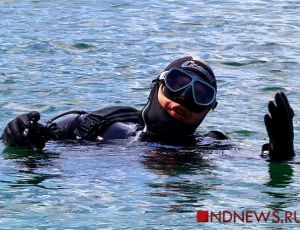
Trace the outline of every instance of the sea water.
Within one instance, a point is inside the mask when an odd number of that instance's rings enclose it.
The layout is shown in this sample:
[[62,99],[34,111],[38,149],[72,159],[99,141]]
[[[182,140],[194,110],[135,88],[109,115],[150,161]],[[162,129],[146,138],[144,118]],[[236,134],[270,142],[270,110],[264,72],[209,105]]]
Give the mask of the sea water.
[[298,155],[300,144],[299,108],[300,44],[300,2],[296,0],[244,1],[229,0],[181,1],[169,0],[127,1],[66,1],[34,1],[2,1],[0,5],[0,126],[1,133],[8,122],[16,116],[32,110],[40,111],[42,123],[61,112],[73,109],[93,110],[114,105],[129,105],[141,109],[146,102],[151,82],[169,62],[184,55],[196,55],[206,60],[214,70],[218,81],[218,108],[209,114],[197,131],[199,135],[214,129],[221,130],[230,136],[234,147],[229,150],[226,144],[218,150],[211,151],[199,146],[191,148],[158,145],[154,143],[131,142],[120,140],[104,143],[49,142],[42,153],[26,149],[10,149],[0,144],[0,229],[216,229],[263,228],[267,229],[284,228],[297,229],[297,223],[274,223],[255,220],[251,223],[234,222],[224,223],[196,223],[196,210],[205,210],[217,213],[224,210],[240,212],[245,211],[282,211],[298,212],[298,221],[300,221],[300,173],[298,156],[292,162],[280,163],[271,163],[260,157],[261,145],[268,142],[263,120],[267,105],[277,91],[285,91],[295,112],[295,148]]

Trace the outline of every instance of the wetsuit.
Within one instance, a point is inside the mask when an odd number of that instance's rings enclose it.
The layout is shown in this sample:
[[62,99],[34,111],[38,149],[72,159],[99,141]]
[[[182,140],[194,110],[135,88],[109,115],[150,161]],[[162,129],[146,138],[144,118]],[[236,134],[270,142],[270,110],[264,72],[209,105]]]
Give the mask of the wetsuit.
[[[136,108],[121,106],[111,107],[98,110],[62,120],[58,122],[53,122],[47,126],[48,139],[59,140],[69,139],[100,140],[123,139],[135,136],[139,139],[145,141],[150,141],[167,143],[172,144],[193,144],[196,140],[194,134],[194,130],[188,125],[181,123],[180,126],[174,126],[179,121],[174,120],[159,107],[160,113],[148,113],[144,108],[141,112],[135,109]],[[226,135],[218,131],[212,131],[206,135],[218,139],[228,139]],[[170,125],[173,125],[170,129],[166,129],[161,125],[159,125],[159,118],[166,120],[169,119]],[[163,118],[158,115],[162,113],[164,114]],[[148,122],[152,120],[152,125]],[[156,119],[154,122],[151,118]],[[147,126],[145,123],[146,120]]]
[[58,122],[51,122],[51,124],[47,126],[47,130],[49,134],[50,139],[58,140],[67,139],[83,139],[87,140],[106,139],[124,139],[129,137],[135,135],[138,130],[141,130],[142,125],[140,116],[140,112],[134,108],[130,107],[120,106],[116,106],[97,110],[73,117],[62,120]]

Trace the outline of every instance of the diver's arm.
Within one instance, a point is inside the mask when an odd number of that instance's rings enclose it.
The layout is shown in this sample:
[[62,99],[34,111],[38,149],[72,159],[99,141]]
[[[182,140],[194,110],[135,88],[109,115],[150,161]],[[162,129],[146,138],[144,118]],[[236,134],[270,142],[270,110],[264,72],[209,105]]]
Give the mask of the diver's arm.
[[[45,125],[38,123],[41,115],[37,112],[32,112],[18,116],[7,125],[1,137],[4,143],[10,146],[23,147],[29,147],[41,149],[45,146],[46,142],[50,140],[66,140],[75,139],[94,140],[99,138],[110,139],[120,139],[127,138],[135,133],[137,128],[137,124],[138,117],[136,116],[137,110],[129,107],[111,107],[88,113],[84,111],[69,111],[54,117],[50,120]],[[78,115],[64,119],[57,122],[52,122],[55,120],[66,115],[73,114],[80,114]],[[104,118],[100,112],[104,114],[111,114],[111,119]],[[120,117],[114,117],[117,113],[119,110]],[[134,124],[126,124],[131,122]]]
[[289,160],[293,158],[295,154],[293,142],[294,140],[293,121],[292,121],[294,114],[293,110],[290,106],[288,100],[286,96],[283,92],[280,92],[275,94],[275,101],[270,101],[268,105],[269,113],[264,116],[265,124],[269,138],[269,144],[263,146],[264,150],[268,147],[269,156],[271,161],[278,161]]
[[47,128],[51,139],[56,140],[71,139],[96,140],[100,140],[104,139],[108,140],[115,139],[122,139],[127,138],[135,134],[138,126],[138,115],[139,111],[131,107],[121,106],[117,106],[113,107],[109,107],[90,112],[78,111],[70,111],[57,116],[54,119],[55,120],[59,117],[63,116],[67,114],[76,113],[81,115],[74,117],[68,118],[55,123],[53,123],[53,118],[48,122]]
[[1,136],[1,140],[8,146],[15,147],[27,147],[39,149],[43,149],[47,141],[52,140],[77,139],[73,131],[79,126],[82,121],[82,116],[76,116],[65,119],[55,123],[52,122],[50,125],[44,125],[38,122],[40,119],[40,113],[35,111],[23,114],[17,117],[8,123]]
[[53,140],[65,140],[70,139],[72,140],[77,139],[75,134],[74,131],[79,127],[81,123],[84,119],[84,115],[80,115],[76,116],[70,117],[54,123],[53,121],[50,125],[47,125],[47,129],[49,138]]

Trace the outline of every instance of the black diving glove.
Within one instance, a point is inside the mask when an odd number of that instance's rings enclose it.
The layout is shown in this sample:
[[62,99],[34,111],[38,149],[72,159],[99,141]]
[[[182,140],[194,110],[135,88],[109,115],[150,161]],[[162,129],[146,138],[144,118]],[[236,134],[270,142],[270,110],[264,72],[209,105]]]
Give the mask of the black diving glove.
[[1,137],[5,144],[12,146],[19,147],[30,147],[38,149],[43,149],[47,140],[47,130],[44,125],[37,122],[40,120],[40,113],[35,111],[29,113],[20,115],[10,122],[9,122],[4,131]]
[[294,111],[290,106],[288,100],[286,96],[283,92],[280,92],[275,94],[275,101],[270,101],[268,105],[269,113],[264,116],[264,120],[267,131],[269,138],[269,145],[268,147],[270,160],[278,161],[285,160],[289,160],[295,156],[293,141],[294,139],[293,123]]

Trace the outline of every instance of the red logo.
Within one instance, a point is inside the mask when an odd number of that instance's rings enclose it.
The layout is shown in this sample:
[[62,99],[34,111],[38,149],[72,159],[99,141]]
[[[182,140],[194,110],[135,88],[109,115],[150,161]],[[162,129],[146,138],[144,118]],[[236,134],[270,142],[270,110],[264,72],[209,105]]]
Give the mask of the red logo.
[[209,212],[207,211],[197,211],[197,222],[208,222],[209,216]]

